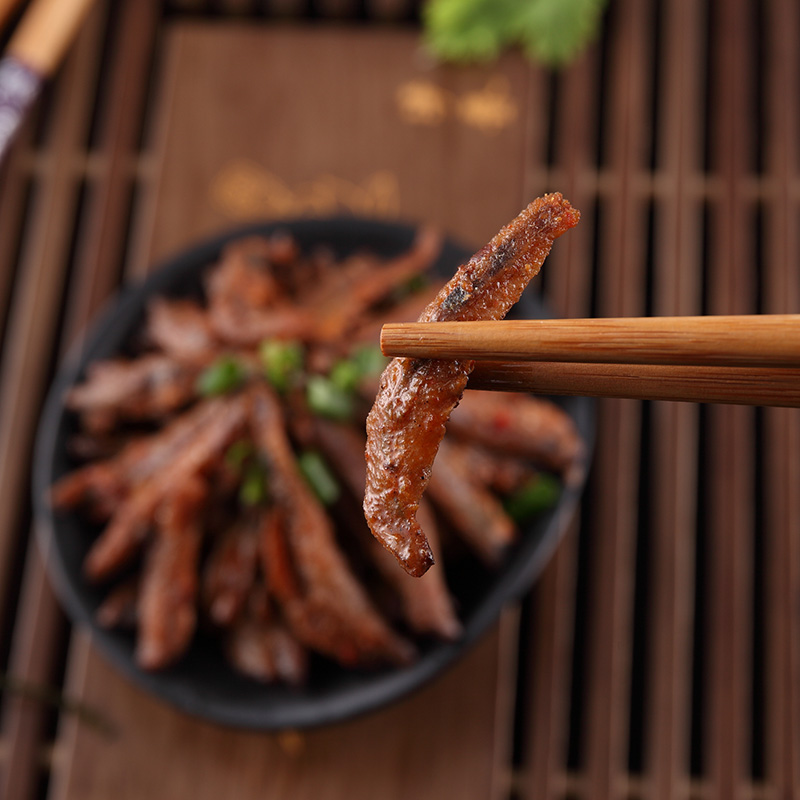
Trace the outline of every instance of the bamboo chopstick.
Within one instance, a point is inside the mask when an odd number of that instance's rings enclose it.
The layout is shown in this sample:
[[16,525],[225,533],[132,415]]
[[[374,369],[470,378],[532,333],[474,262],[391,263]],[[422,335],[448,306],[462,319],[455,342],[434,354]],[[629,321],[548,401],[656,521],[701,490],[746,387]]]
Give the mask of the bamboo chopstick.
[[741,316],[457,322],[386,324],[381,331],[381,347],[385,355],[426,358],[475,360],[475,366],[468,388],[547,394],[796,407],[800,407],[800,315]]
[[451,322],[387,324],[382,328],[381,347],[385,355],[428,358],[515,361],[553,361],[586,363],[685,364],[717,366],[800,367],[800,315],[758,315],[752,316],[661,317],[645,318],[533,320],[489,322]]
[[43,83],[55,70],[75,35],[94,0],[33,0],[17,27],[0,62],[0,156],[1,160],[26,113],[41,89]]
[[36,72],[41,77],[49,77],[58,65],[94,0],[34,0],[19,23],[8,46],[6,55],[14,58]]
[[526,391],[538,394],[583,396],[770,406],[800,407],[800,368],[711,367],[676,365],[635,365],[551,362],[504,363],[494,362],[477,362],[469,379],[468,388],[498,391]]

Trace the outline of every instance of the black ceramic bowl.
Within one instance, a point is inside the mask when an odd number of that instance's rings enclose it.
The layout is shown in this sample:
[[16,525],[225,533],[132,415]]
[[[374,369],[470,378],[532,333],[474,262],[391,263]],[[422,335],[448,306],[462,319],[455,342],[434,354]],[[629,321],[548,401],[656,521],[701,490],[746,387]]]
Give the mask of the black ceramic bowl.
[[[134,662],[134,634],[100,628],[93,619],[104,592],[84,581],[81,564],[97,531],[75,514],[53,513],[46,500],[49,487],[74,466],[67,455],[67,442],[76,422],[61,402],[67,389],[79,380],[89,362],[114,355],[124,348],[142,321],[147,301],[155,295],[181,295],[198,291],[202,271],[214,261],[225,243],[247,234],[266,234],[278,228],[290,231],[304,249],[324,243],[340,257],[356,249],[366,249],[387,258],[410,247],[415,229],[391,223],[347,218],[323,220],[284,221],[238,228],[187,250],[157,269],[144,283],[125,290],[108,308],[91,330],[81,352],[68,359],[54,381],[41,421],[34,462],[34,504],[39,521],[40,545],[57,592],[72,620],[90,627],[100,650],[138,685],[191,714],[228,725],[264,730],[313,726],[342,720],[392,702],[417,688],[452,664],[491,626],[506,603],[524,593],[549,559],[575,508],[582,487],[564,489],[558,506],[527,527],[500,569],[492,574],[477,567],[465,569],[449,568],[448,577],[464,626],[463,636],[454,643],[419,641],[420,657],[412,666],[364,672],[343,669],[323,659],[313,662],[308,685],[303,689],[261,684],[234,671],[224,659],[218,642],[198,634],[188,654],[175,666],[158,674],[141,671]],[[562,401],[589,446],[593,438],[592,402],[572,397]],[[439,273],[449,276],[472,254],[448,241],[435,267]],[[542,316],[542,308],[529,288],[514,313],[529,318]]]

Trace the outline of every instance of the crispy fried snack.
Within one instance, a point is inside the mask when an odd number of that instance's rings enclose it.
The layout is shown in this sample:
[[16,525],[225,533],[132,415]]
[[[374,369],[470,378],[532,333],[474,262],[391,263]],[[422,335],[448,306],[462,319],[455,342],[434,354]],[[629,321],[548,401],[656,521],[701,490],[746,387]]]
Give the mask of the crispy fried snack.
[[[419,503],[430,478],[432,465],[449,416],[463,394],[473,362],[412,359],[394,359],[383,373],[379,392],[367,421],[367,486],[364,502],[365,515],[373,533],[394,555],[407,572],[415,576],[423,575],[434,561],[430,545],[416,518]],[[518,300],[527,283],[537,274],[555,239],[577,223],[580,215],[560,194],[550,194],[534,201],[463,266],[422,314],[419,321],[501,319]]]
[[585,446],[572,420],[561,408],[546,399],[513,393],[498,394],[485,391],[474,391],[465,395],[451,416],[449,430],[455,435],[499,453],[525,458],[542,467],[562,475],[568,484],[580,481],[584,467]]
[[[418,633],[435,635],[447,640],[452,640],[458,637],[462,629],[449,594],[442,570],[431,571],[420,579],[415,579],[397,568],[392,555],[365,531],[364,546],[368,556],[381,575],[399,595],[403,615],[410,628]],[[356,497],[363,496],[366,480],[366,467],[364,459],[364,437],[352,427],[316,418],[314,422],[314,435],[322,450]],[[438,536],[435,517],[423,499],[420,504],[418,515],[423,521],[433,548],[438,546]]]
[[291,634],[284,623],[277,615],[270,600],[267,588],[262,583],[253,583],[243,615],[230,627],[225,639],[225,652],[230,662],[242,673],[262,682],[280,681],[296,687],[305,683],[308,669],[308,652]]
[[334,342],[339,340],[357,324],[369,308],[387,296],[390,292],[430,269],[441,249],[442,240],[439,234],[430,229],[422,229],[416,238],[410,250],[386,263],[382,268],[377,269],[374,260],[363,256],[351,258],[349,270],[345,268],[336,272],[334,279],[321,285],[307,305],[315,320],[313,337],[319,342]]
[[119,454],[106,460],[92,463],[65,475],[51,489],[51,501],[54,507],[60,509],[74,508],[82,504],[90,505],[98,519],[107,519],[130,492],[132,486],[141,483],[169,465],[172,461],[211,421],[219,408],[220,400],[199,404],[157,433],[150,436],[138,438],[124,447]]
[[161,669],[176,661],[186,650],[194,633],[197,619],[196,600],[198,585],[198,566],[202,536],[201,517],[209,486],[203,481],[195,476],[183,481],[165,500],[157,514],[155,537],[145,560],[138,602],[138,635],[136,651],[136,662],[145,669]]
[[209,307],[210,326],[215,336],[224,343],[240,346],[256,346],[263,339],[276,336],[305,338],[313,322],[309,314],[290,301],[271,269],[270,255],[272,249],[269,242],[260,237],[250,237],[230,244],[225,250],[216,268],[209,273],[206,283]]
[[206,311],[195,301],[184,299],[173,300],[157,297],[149,304],[144,334],[146,341],[178,361],[201,362],[207,360],[208,354],[214,351],[218,345]]
[[198,372],[189,365],[179,363],[164,355],[148,355],[135,360],[117,359],[96,362],[89,367],[86,381],[69,392],[66,398],[66,406],[81,415],[84,427],[97,433],[110,431],[122,420],[160,419],[184,406],[194,397],[194,385]]
[[256,575],[260,529],[264,522],[261,514],[251,514],[234,521],[230,527],[218,535],[213,543],[204,566],[202,582],[202,603],[211,622],[220,627],[230,625],[238,619],[246,604],[248,595]]
[[245,398],[241,396],[208,401],[215,413],[209,424],[179,451],[172,460],[135,487],[114,514],[109,524],[90,549],[84,565],[85,573],[90,580],[101,581],[109,577],[128,562],[141,545],[152,525],[156,510],[165,497],[186,481],[202,473],[225,449],[245,423],[248,409]]
[[140,590],[139,581],[139,576],[134,576],[116,586],[106,597],[97,610],[96,617],[98,624],[107,629],[135,629],[138,623],[138,599]]
[[[409,663],[417,652],[406,633],[453,641],[463,629],[442,568],[417,579],[398,569],[393,555],[371,534],[358,508],[367,484],[363,425],[370,399],[376,395],[381,355],[370,347],[385,320],[410,321],[425,311],[437,318],[487,313],[484,294],[501,295],[490,312],[500,314],[540,261],[548,244],[577,214],[554,196],[535,204],[470,262],[446,288],[421,286],[442,242],[439,236],[423,228],[409,250],[385,261],[359,251],[340,261],[326,248],[303,254],[293,238],[282,233],[233,241],[204,275],[204,297],[153,299],[143,327],[132,339],[136,354],[95,363],[67,398],[80,426],[71,454],[91,463],[58,480],[50,496],[56,509],[78,510],[104,527],[83,563],[87,579],[102,583],[121,574],[96,612],[99,625],[137,631],[136,662],[149,671],[167,667],[181,657],[198,627],[215,631],[231,667],[256,680],[303,684],[312,651],[348,667]],[[495,563],[515,531],[499,500],[522,490],[539,464],[570,474],[580,448],[569,420],[548,405],[510,401],[508,395],[466,400],[440,455],[429,504],[418,498],[417,518],[438,555]],[[470,367],[440,364],[431,370],[443,380],[409,399],[411,406],[429,396],[435,419],[446,418],[447,391],[455,391]],[[417,480],[438,434],[433,429],[403,491],[422,492]],[[415,386],[427,368],[416,362],[400,370]],[[519,457],[489,449],[511,439]],[[398,444],[415,447],[421,440],[412,433]],[[471,547],[453,547],[453,532]]]
[[484,561],[491,566],[497,566],[508,545],[513,542],[517,534],[516,524],[506,513],[497,497],[473,473],[470,462],[462,457],[464,453],[446,439],[441,443],[428,488],[428,492],[435,505],[442,510],[457,532]]
[[260,455],[269,466],[272,497],[283,515],[288,550],[298,577],[296,595],[279,596],[286,618],[294,634],[307,646],[329,655],[343,664],[408,663],[414,655],[414,646],[395,633],[381,617],[352,573],[336,544],[331,521],[299,473],[287,434],[279,401],[264,385],[252,389],[253,435]]

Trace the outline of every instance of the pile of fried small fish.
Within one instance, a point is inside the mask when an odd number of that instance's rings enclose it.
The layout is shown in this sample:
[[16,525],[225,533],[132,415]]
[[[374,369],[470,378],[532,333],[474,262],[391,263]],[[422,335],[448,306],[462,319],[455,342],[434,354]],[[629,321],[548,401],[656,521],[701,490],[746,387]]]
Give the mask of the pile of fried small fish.
[[[408,251],[386,261],[362,251],[338,260],[323,246],[304,253],[287,232],[231,242],[203,275],[202,298],[153,298],[128,356],[93,363],[65,399],[80,427],[70,444],[71,455],[82,464],[54,484],[51,500],[58,513],[80,514],[99,529],[84,562],[85,579],[108,590],[96,618],[102,627],[135,629],[137,664],[146,671],[167,668],[184,656],[199,629],[215,632],[231,665],[257,680],[303,685],[314,653],[351,668],[412,663],[422,638],[457,639],[461,630],[456,604],[447,587],[447,548],[436,569],[417,579],[399,569],[394,557],[370,533],[360,509],[366,481],[365,419],[386,362],[376,344],[383,323],[415,320],[443,284],[428,273],[441,248],[440,236],[422,228]],[[498,565],[522,522],[556,502],[562,480],[581,457],[582,445],[569,417],[549,402],[522,395],[468,392],[455,411],[418,513],[434,552],[451,541],[488,565]]]

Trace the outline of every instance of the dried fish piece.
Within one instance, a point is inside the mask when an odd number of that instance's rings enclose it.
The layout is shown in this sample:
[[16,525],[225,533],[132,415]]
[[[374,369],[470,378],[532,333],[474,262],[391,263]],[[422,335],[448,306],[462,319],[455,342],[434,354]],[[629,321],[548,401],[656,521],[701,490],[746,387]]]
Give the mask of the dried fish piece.
[[568,484],[580,482],[584,469],[585,447],[572,419],[567,413],[549,400],[516,393],[495,393],[487,391],[473,391],[466,394],[451,416],[449,430],[455,435],[503,454],[522,457],[561,475]]
[[208,490],[207,484],[195,476],[180,483],[165,499],[156,516],[156,531],[144,562],[138,604],[138,632],[136,650],[136,662],[144,669],[162,669],[177,660],[187,648],[194,633],[197,619],[196,600],[198,585],[198,565],[202,535],[201,515]]
[[133,359],[113,359],[95,362],[88,368],[86,380],[68,392],[65,402],[67,407],[81,415],[86,429],[99,433],[111,430],[122,420],[138,420],[159,419],[184,406],[195,396],[194,387],[198,371],[190,365],[180,363],[167,356],[154,354]]
[[[533,480],[539,472],[531,464],[521,458],[471,442],[461,441],[454,436],[447,436],[450,445],[457,453],[456,457],[469,465],[471,478],[502,496],[507,496]],[[448,431],[452,434],[452,423]]]
[[202,402],[176,419],[157,433],[131,441],[118,455],[106,460],[90,464],[69,473],[58,480],[51,490],[51,501],[54,507],[61,509],[73,508],[84,503],[89,504],[95,512],[100,511],[99,518],[108,518],[129,493],[132,486],[141,483],[166,466],[210,423],[220,406],[220,400]]
[[428,492],[435,505],[441,508],[452,524],[453,528],[488,565],[497,567],[508,545],[515,540],[517,533],[516,524],[506,513],[497,497],[483,484],[475,478],[470,462],[462,458],[463,452],[452,445],[447,436],[441,443],[428,488]]
[[374,663],[408,663],[414,655],[414,647],[395,633],[381,617],[352,573],[336,543],[331,520],[299,473],[287,434],[279,401],[265,385],[252,389],[253,413],[253,435],[260,455],[268,465],[271,497],[282,513],[288,550],[298,578],[299,596],[280,597],[284,613],[293,633],[306,645],[347,665],[364,665]]
[[138,622],[139,575],[137,575],[119,584],[109,593],[98,608],[95,617],[99,625],[108,629],[135,629]]
[[442,238],[435,230],[425,228],[420,231],[409,250],[382,265],[374,259],[362,256],[351,258],[351,267],[337,270],[330,282],[319,287],[315,293],[316,297],[306,304],[312,310],[315,321],[313,336],[316,341],[329,342],[340,340],[349,331],[359,326],[361,318],[368,309],[383,299],[393,290],[406,284],[429,269],[441,250]]
[[[443,570],[431,571],[418,580],[398,569],[392,555],[365,531],[364,547],[369,557],[384,579],[393,587],[400,597],[403,615],[412,630],[424,634],[432,634],[448,640],[456,639],[462,629],[446,584]],[[314,422],[314,436],[331,463],[356,497],[363,497],[366,481],[366,466],[364,458],[364,437],[351,427],[316,418]],[[420,503],[418,515],[424,526],[433,548],[438,547],[438,536],[435,517],[423,499]]]
[[[394,555],[409,574],[421,576],[434,562],[432,551],[416,517],[419,502],[430,478],[432,465],[449,416],[463,394],[473,362],[412,359],[394,359],[383,373],[379,392],[367,421],[367,487],[364,503],[365,515],[373,533]],[[551,194],[535,200],[460,269],[420,317],[420,321],[501,319],[519,298],[527,283],[537,274],[555,239],[577,223],[580,214],[559,194]]]
[[417,320],[426,307],[433,302],[445,284],[439,280],[433,280],[430,285],[423,288],[419,291],[411,294],[404,300],[390,308],[381,308],[361,320],[352,335],[353,341],[360,343],[369,343],[377,345],[380,340],[381,329],[385,324],[411,322]]
[[[408,663],[416,649],[386,621],[399,621],[416,633],[454,639],[462,629],[440,568],[417,580],[396,567],[394,556],[371,536],[354,500],[365,489],[364,436],[354,425],[369,389],[377,390],[370,348],[352,346],[376,335],[381,321],[416,319],[436,294],[413,280],[436,257],[439,237],[422,231],[413,250],[385,262],[360,253],[341,261],[324,249],[302,255],[291,236],[252,237],[232,244],[206,275],[204,299],[160,298],[151,302],[146,327],[131,344],[148,348],[131,359],[114,359],[89,370],[89,379],[70,395],[83,428],[76,442],[76,456],[101,459],[59,480],[51,492],[57,508],[81,507],[92,519],[108,523],[84,563],[91,580],[106,580],[143,553],[138,573],[110,591],[97,613],[101,625],[139,628],[139,664],[153,670],[173,662],[187,645],[200,615],[217,630],[227,658],[236,669],[261,681],[303,682],[311,648],[348,666]],[[431,496],[452,520],[467,515],[466,530],[487,560],[495,560],[505,541],[493,526],[497,498],[527,481],[531,468],[518,458],[489,450],[464,431],[441,450],[441,467],[457,461],[441,491],[433,477]],[[329,510],[316,501],[296,460],[296,448],[318,449],[343,481],[345,491]],[[466,278],[460,273],[438,297],[437,314],[470,313],[469,280],[479,292],[495,278],[472,271]],[[348,396],[347,425],[311,416],[331,412],[309,388],[320,379]],[[291,348],[299,354],[290,380],[280,382],[270,356],[276,349]],[[421,499],[416,518],[436,551],[438,521],[431,505]],[[501,272],[510,256],[502,244],[477,261]],[[548,436],[521,417],[522,439]],[[235,362],[237,380],[221,380],[218,365]],[[556,452],[569,453],[569,436],[564,428]],[[140,422],[162,426],[152,435]],[[260,341],[292,335],[293,342]]]
[[304,338],[314,322],[306,312],[291,302],[270,269],[270,242],[262,237],[250,237],[231,244],[226,248],[218,265],[209,273],[206,284],[210,325],[215,335],[224,342],[243,347],[256,346],[263,340],[271,337]]
[[148,314],[145,326],[144,335],[146,340],[169,356],[181,361],[202,362],[206,361],[209,353],[213,352],[217,344],[207,313],[197,302],[185,299],[168,299],[159,297],[152,300],[148,306]]
[[104,580],[125,564],[135,554],[151,527],[156,509],[165,496],[193,476],[202,474],[225,449],[243,426],[247,418],[248,406],[244,396],[207,401],[213,410],[212,420],[166,464],[133,490],[130,495],[113,515],[109,524],[90,549],[84,565],[86,576],[95,581]]
[[209,619],[216,625],[222,627],[232,624],[241,614],[245,606],[249,592],[255,580],[257,567],[260,530],[264,523],[261,512],[251,512],[249,516],[236,519],[227,530],[220,533],[214,542],[204,565],[202,583],[202,602]]
[[273,613],[266,588],[260,584],[255,584],[252,588],[245,612],[229,629],[225,638],[225,652],[230,662],[242,673],[262,682],[280,681],[296,687],[305,683],[308,669],[308,652],[290,633],[283,622]]

